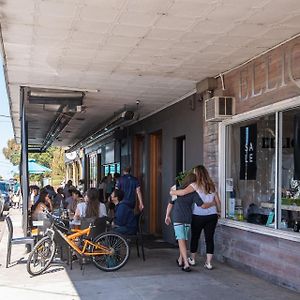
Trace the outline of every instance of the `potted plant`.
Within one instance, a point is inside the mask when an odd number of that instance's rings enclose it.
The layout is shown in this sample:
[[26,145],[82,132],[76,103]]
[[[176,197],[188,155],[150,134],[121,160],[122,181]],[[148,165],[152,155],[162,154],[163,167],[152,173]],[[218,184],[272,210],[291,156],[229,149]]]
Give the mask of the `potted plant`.
[[191,173],[191,170],[186,170],[188,171],[179,172],[177,176],[175,177],[176,183],[176,187],[179,188],[183,186],[184,180],[187,175]]

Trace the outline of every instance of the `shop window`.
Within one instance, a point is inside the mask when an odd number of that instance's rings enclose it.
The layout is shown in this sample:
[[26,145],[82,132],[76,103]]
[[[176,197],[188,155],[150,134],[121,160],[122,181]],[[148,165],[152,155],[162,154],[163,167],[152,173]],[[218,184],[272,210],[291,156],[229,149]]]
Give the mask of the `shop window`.
[[104,165],[104,176],[108,176],[106,175],[110,174],[114,175],[114,173],[120,173],[120,163],[118,162],[119,163],[115,163]]
[[275,155],[275,147],[273,147],[275,134],[275,114],[266,116],[235,124],[227,127],[226,146],[226,217],[237,220],[257,224],[266,225],[269,216],[273,215],[273,209],[263,204],[274,202],[274,181],[275,175],[273,172],[273,163]]
[[95,153],[96,154],[91,154],[89,157],[89,186],[95,188],[97,184],[97,154]]
[[296,109],[292,110],[286,111],[279,115],[281,121],[282,118],[282,126],[280,126],[280,135],[282,131],[282,142],[280,145],[280,153],[279,157],[281,162],[279,165],[281,171],[281,175],[279,179],[279,184],[281,188],[279,191],[278,202],[278,228],[284,230],[290,230],[299,231],[300,211],[300,109]]
[[236,220],[288,231],[299,231],[300,211],[300,108],[287,111],[279,112],[227,126],[226,131],[226,155],[225,159],[226,189],[226,217]]

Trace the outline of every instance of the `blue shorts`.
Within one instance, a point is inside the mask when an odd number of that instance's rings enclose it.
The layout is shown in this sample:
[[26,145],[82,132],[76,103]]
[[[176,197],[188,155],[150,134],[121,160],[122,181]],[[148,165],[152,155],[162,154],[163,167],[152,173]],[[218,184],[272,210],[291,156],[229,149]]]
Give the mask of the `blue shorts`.
[[176,240],[188,240],[189,236],[190,229],[191,225],[190,224],[174,223],[174,228]]

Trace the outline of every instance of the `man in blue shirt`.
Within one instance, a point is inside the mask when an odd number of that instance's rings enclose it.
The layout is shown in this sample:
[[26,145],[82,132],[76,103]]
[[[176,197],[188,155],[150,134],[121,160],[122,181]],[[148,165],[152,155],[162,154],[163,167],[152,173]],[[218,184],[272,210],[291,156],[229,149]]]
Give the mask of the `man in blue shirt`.
[[119,233],[124,234],[136,234],[137,230],[137,216],[134,215],[134,212],[132,208],[122,201],[124,194],[122,190],[115,189],[112,193],[110,197],[111,201],[115,204],[114,227],[113,230]]
[[130,167],[126,167],[123,171],[124,175],[120,177],[116,185],[116,188],[123,191],[124,195],[123,201],[122,202],[127,204],[130,208],[134,209],[135,208],[136,200],[136,195],[137,195],[139,203],[139,210],[142,211],[144,207],[142,196],[141,192],[140,185],[136,177],[132,176],[130,173],[131,168]]

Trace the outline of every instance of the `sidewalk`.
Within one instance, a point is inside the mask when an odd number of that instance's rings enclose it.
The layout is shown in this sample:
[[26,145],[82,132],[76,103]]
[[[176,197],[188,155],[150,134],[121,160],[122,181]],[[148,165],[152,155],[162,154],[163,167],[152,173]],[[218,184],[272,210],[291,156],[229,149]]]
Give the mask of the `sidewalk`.
[[[225,300],[244,299],[242,300],[259,299],[275,300],[273,299],[299,300],[300,295],[288,290],[274,285],[251,275],[219,263],[214,264],[215,270],[209,271],[203,269],[203,258],[191,273],[182,272],[176,265],[175,260],[177,253],[177,249],[146,249],[146,262],[137,257],[133,247],[130,259],[126,266],[117,272],[107,273],[99,270],[91,264],[86,266],[82,272],[77,263],[73,263],[73,270],[69,270],[66,265],[57,261],[45,274],[31,278],[26,271],[25,249],[23,245],[15,245],[12,249],[12,262],[24,257],[20,263],[9,268],[5,268],[7,233],[5,222],[0,222],[0,232],[5,228],[3,238],[0,244],[0,297],[5,300],[16,299],[41,299],[45,300],[66,299],[151,299],[206,299],[210,300],[219,299]],[[19,237],[22,233],[21,228],[21,213],[17,210],[11,210],[11,214],[14,224],[15,235]]]

